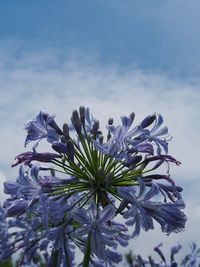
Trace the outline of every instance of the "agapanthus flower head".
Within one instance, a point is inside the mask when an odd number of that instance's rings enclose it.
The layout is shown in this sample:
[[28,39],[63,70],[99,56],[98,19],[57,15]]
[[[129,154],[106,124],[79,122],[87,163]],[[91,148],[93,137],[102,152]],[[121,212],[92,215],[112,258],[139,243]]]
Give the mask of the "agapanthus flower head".
[[[167,154],[169,137],[167,127],[163,125],[163,119],[161,115],[156,113],[148,115],[136,126],[135,121],[135,116],[133,112],[128,116],[121,116],[121,125],[115,125],[113,119],[108,119],[107,132],[104,137],[99,121],[92,116],[89,109],[82,106],[77,110],[72,111],[71,122],[58,126],[55,120],[55,116],[42,111],[32,120],[27,123],[25,128],[27,132],[25,144],[33,143],[32,151],[23,152],[16,157],[17,162],[13,166],[20,165],[19,174],[15,182],[6,181],[4,185],[4,192],[10,196],[2,206],[0,216],[0,223],[5,232],[0,242],[0,249],[7,249],[6,253],[0,255],[0,259],[4,260],[17,251],[21,253],[20,266],[31,265],[33,261],[38,255],[50,266],[75,266],[74,250],[77,246],[84,255],[81,266],[114,266],[122,260],[122,256],[117,250],[119,246],[127,246],[130,239],[139,235],[141,230],[147,231],[153,230],[155,221],[160,224],[162,232],[168,234],[181,231],[185,228],[186,217],[182,210],[185,206],[181,196],[182,188],[178,186],[169,174],[169,164],[180,165],[179,161]],[[51,150],[47,152],[37,152],[38,144],[41,139],[48,141]],[[160,172],[160,166],[166,164],[166,173]],[[118,221],[119,217],[123,218],[123,223]]]

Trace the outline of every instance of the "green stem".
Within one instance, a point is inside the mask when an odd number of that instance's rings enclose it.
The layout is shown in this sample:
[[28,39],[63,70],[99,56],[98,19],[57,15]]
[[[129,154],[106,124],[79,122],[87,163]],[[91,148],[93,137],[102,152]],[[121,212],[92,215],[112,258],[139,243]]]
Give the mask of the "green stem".
[[83,261],[83,265],[82,266],[84,267],[88,267],[89,265],[90,260],[91,246],[90,242],[91,236],[91,232],[88,233],[88,237],[87,239],[85,252]]
[[51,262],[52,266],[56,266],[55,267],[59,265],[57,264],[58,260],[59,252],[60,251],[56,250],[52,253],[51,258]]

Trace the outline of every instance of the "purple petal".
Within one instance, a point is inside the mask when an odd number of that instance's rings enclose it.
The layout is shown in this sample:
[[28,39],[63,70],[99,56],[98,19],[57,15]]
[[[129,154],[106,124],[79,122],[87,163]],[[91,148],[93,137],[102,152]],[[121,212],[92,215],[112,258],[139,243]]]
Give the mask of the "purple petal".
[[145,195],[144,200],[148,200],[155,196],[159,193],[159,186],[157,184],[153,183],[152,184],[151,188]]
[[167,135],[168,133],[168,129],[166,125],[165,127],[164,127],[155,133],[157,134],[153,135],[156,136]]
[[7,194],[12,195],[16,195],[18,192],[19,188],[19,184],[18,184],[14,182],[4,182],[4,193]]
[[151,131],[152,133],[156,131],[162,124],[163,122],[163,118],[161,114],[155,114],[157,115],[155,124]]
[[150,153],[148,154],[153,155],[154,153],[153,145],[146,141],[140,143],[134,147],[136,150],[136,151],[144,153]]
[[115,208],[111,205],[109,205],[105,207],[101,213],[100,217],[97,221],[98,224],[104,223],[108,221],[114,217],[115,213]]
[[138,179],[139,185],[139,189],[138,198],[144,195],[146,190],[146,187],[144,182],[140,179]]
[[155,114],[151,115],[148,115],[141,123],[141,127],[144,128],[148,127],[149,126],[153,123],[156,118]]
[[115,234],[119,232],[119,228],[115,227],[107,226],[103,225],[99,225],[98,227],[101,232],[106,234],[107,235],[111,235]]
[[90,204],[89,212],[90,216],[92,219],[92,220],[96,220],[97,214],[97,207],[93,199]]
[[121,261],[122,261],[122,255],[117,252],[111,251],[112,250],[107,250],[107,255],[111,260],[113,262],[117,264],[118,263]]
[[6,216],[8,217],[12,217],[17,216],[25,212],[25,211],[27,207],[27,201],[25,200],[15,200],[6,210]]
[[91,233],[91,251],[99,257],[99,258],[104,259],[105,257],[105,248],[104,248],[101,235],[96,231],[98,230],[93,230]]
[[76,209],[76,211],[74,211],[73,216],[74,219],[80,223],[85,224],[91,224],[91,220],[88,216],[85,210],[80,208],[81,209]]
[[124,199],[128,200],[133,203],[136,201],[135,194],[135,190],[134,188],[124,187],[120,187],[119,189],[118,187],[118,192],[123,198]]
[[82,237],[87,234],[88,234],[89,230],[90,232],[91,226],[89,225],[85,225],[87,226],[83,226],[75,230],[75,232],[71,235],[73,236]]

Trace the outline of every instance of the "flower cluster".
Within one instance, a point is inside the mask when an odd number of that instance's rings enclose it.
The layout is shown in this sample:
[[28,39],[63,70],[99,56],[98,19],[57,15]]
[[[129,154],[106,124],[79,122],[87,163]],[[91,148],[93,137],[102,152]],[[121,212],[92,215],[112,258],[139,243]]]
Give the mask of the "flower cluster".
[[159,262],[155,260],[150,256],[147,258],[145,258],[140,255],[133,256],[131,252],[127,254],[126,255],[126,260],[129,266],[132,267],[142,267],[140,266],[147,267],[195,267],[199,267],[200,265],[200,250],[195,243],[192,243],[190,253],[187,254],[181,259],[179,261],[175,259],[177,257],[175,256],[182,248],[182,246],[178,243],[175,245],[171,247],[170,256],[170,260],[168,263],[161,249],[162,243],[159,244],[159,245],[154,248],[154,250],[159,256],[161,260]]
[[[10,196],[3,204],[0,210],[0,260],[4,261],[16,252],[21,253],[19,266],[37,266],[37,258],[41,257],[48,266],[75,266],[75,248],[78,247],[84,254],[81,266],[114,266],[122,260],[122,256],[117,250],[118,245],[127,246],[130,239],[138,236],[141,230],[148,231],[154,228],[155,221],[160,224],[162,232],[168,234],[181,231],[185,228],[186,217],[182,210],[185,206],[181,196],[182,187],[177,186],[169,174],[169,168],[172,163],[179,166],[180,162],[168,154],[168,141],[170,140],[167,127],[163,125],[163,117],[159,114],[153,114],[146,117],[140,124],[133,126],[135,113],[121,117],[121,125],[114,125],[113,119],[108,119],[107,133],[104,137],[99,125],[99,121],[92,116],[89,109],[81,106],[78,111],[73,111],[70,124],[66,123],[60,128],[56,122],[54,116],[42,111],[33,119],[28,122],[25,127],[27,134],[25,141],[25,148],[29,143],[33,143],[32,151],[28,151],[18,155],[13,166],[19,165],[19,174],[15,182],[7,181],[4,185],[4,192]],[[39,142],[47,141],[51,146],[51,152],[38,152]],[[159,171],[160,166],[165,166],[166,170],[164,174]]]

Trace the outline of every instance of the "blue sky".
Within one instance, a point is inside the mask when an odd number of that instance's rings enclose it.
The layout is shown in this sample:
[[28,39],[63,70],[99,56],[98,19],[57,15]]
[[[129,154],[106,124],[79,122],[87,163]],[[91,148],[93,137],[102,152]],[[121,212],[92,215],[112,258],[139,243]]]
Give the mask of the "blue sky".
[[200,171],[199,158],[200,144],[199,140],[200,122],[199,110],[200,104],[200,55],[199,51],[200,43],[200,18],[199,14],[200,4],[199,0],[141,0],[137,1],[131,0],[118,1],[114,0],[55,1],[51,0],[45,1],[40,0],[32,1],[22,0],[18,1],[4,0],[0,2],[0,101],[1,141],[0,166],[1,182],[6,179],[15,179],[17,175],[17,169],[10,168],[15,156],[24,150],[23,146],[25,135],[23,128],[26,121],[34,117],[39,110],[44,108],[50,113],[55,113],[58,122],[62,123],[68,120],[73,109],[81,105],[89,106],[95,116],[99,118],[102,124],[106,123],[108,117],[112,116],[117,120],[122,115],[135,111],[137,121],[141,120],[145,115],[155,112],[162,113],[173,137],[169,149],[171,154],[179,159],[182,163],[181,167],[171,169],[172,175],[178,183],[184,187],[184,198],[187,205],[188,225],[184,233],[167,237],[162,235],[159,230],[145,233],[131,244],[136,252],[144,251],[147,255],[151,252],[152,247],[163,240],[168,251],[170,245],[178,241],[182,242],[187,246],[188,242],[193,241],[199,242],[197,234],[200,225],[199,176]]
[[198,28],[200,21],[199,12],[200,4],[198,0],[169,0],[165,1],[161,0],[142,0],[138,1],[132,0],[121,1],[109,0],[86,0],[82,1],[60,0],[56,2],[52,0],[46,1],[41,0],[33,1],[25,1],[27,0],[15,1],[8,0],[0,2],[0,8],[1,12],[0,21],[0,40],[12,39],[24,42],[23,49],[32,49],[40,47],[56,46],[61,50],[74,51],[95,56],[102,64],[114,63],[123,68],[127,68],[127,65],[133,65],[149,71],[164,71],[169,73],[174,76],[191,76],[199,74],[200,57],[199,53],[200,41],[200,32]]

